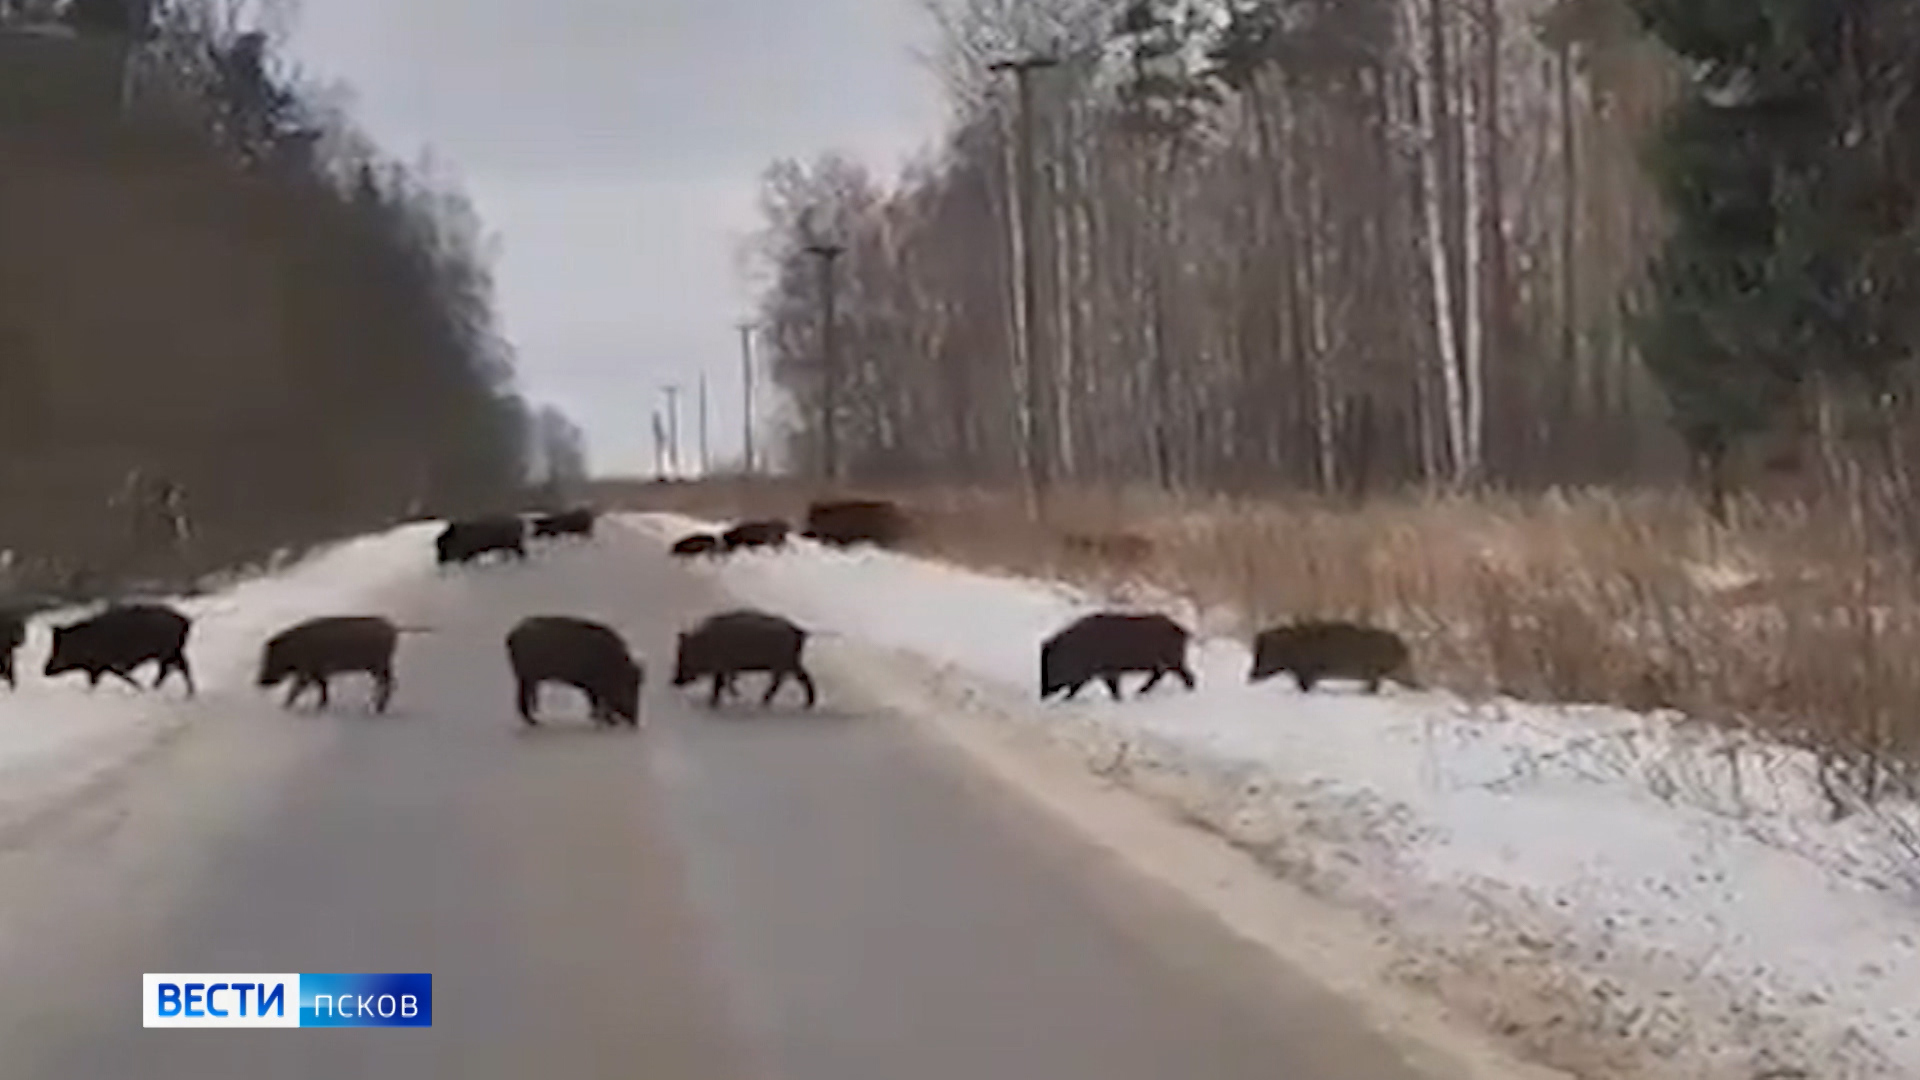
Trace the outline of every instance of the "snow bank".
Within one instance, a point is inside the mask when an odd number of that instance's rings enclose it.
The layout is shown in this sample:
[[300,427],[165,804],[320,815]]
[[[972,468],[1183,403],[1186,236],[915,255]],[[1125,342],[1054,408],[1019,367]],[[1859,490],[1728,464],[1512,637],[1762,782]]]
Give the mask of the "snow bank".
[[[1246,686],[1247,650],[1236,641],[1206,640],[1196,648],[1197,694],[1174,687],[1114,705],[1097,686],[1069,705],[1037,703],[1039,641],[1099,601],[1061,585],[996,577],[882,552],[834,552],[803,542],[785,554],[750,554],[702,568],[743,600],[925,663],[930,705],[1046,732],[1101,769],[1211,826],[1302,887],[1369,915],[1401,950],[1400,978],[1431,990],[1546,1062],[1586,1076],[1803,1077],[1837,1080],[1920,1076],[1920,813],[1907,806],[1829,823],[1807,756],[1673,721],[1597,708],[1546,708],[1510,702],[1474,707],[1445,695],[1390,690],[1375,698],[1339,686],[1303,696],[1285,680]],[[633,523],[664,538],[703,524],[672,515],[640,515]]]
[[[40,674],[50,643],[49,625],[70,621],[82,611],[48,612],[30,621],[25,642],[15,657],[21,686],[15,691],[0,690],[0,830],[18,824],[45,806],[134,760],[191,719],[194,706],[184,699],[177,677],[159,692],[140,693],[110,677],[90,692],[79,674],[48,681]],[[209,698],[228,691],[246,691],[264,638],[298,619],[364,607],[380,592],[420,572],[434,526],[416,524],[330,546],[283,570],[241,581],[215,594],[171,602],[196,620],[186,647],[204,706]],[[137,676],[144,683],[151,679],[151,665]]]

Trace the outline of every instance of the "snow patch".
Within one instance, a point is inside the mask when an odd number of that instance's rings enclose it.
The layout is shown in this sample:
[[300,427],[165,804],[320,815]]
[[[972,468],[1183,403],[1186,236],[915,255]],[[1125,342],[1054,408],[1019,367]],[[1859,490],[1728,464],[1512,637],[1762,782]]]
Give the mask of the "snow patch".
[[[1199,693],[1170,688],[1141,699],[1038,703],[1037,645],[1066,622],[1105,603],[1058,583],[993,576],[877,550],[835,551],[799,540],[787,552],[747,554],[697,567],[744,601],[924,662],[927,706],[1043,733],[1088,763],[1216,831],[1310,892],[1364,913],[1399,944],[1400,978],[1462,1008],[1542,1061],[1587,1076],[1670,1076],[1701,1080],[1800,1076],[1847,1080],[1920,1076],[1920,808],[1891,805],[1831,823],[1810,755],[1661,715],[1501,701],[1475,707],[1446,694],[1390,690],[1374,698],[1340,687],[1302,695],[1284,680],[1247,686],[1248,650],[1235,640],[1201,639],[1193,653]],[[704,523],[664,513],[626,519],[663,539]]]
[[[50,626],[69,622],[97,608],[44,612],[28,622],[26,640],[16,655],[19,689],[0,692],[0,831],[12,829],[50,804],[133,761],[191,721],[197,703],[185,699],[177,676],[159,691],[138,692],[109,676],[93,691],[77,673],[49,681],[40,674],[50,645]],[[167,602],[195,619],[186,648],[200,692],[199,708],[222,693],[249,693],[260,646],[269,635],[311,616],[362,611],[381,592],[421,572],[435,524],[414,524],[328,546],[281,570],[239,582],[211,595]],[[151,664],[135,676],[144,684],[153,677]]]

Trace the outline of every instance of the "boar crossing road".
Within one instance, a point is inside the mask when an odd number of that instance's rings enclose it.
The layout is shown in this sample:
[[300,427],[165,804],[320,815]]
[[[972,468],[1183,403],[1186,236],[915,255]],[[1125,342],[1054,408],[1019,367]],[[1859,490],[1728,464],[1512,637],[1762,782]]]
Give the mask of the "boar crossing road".
[[[502,638],[526,614],[570,611],[614,625],[651,671],[670,671],[676,632],[733,603],[655,542],[608,523],[596,545],[507,574],[435,574],[430,566],[384,609],[402,624],[433,626],[398,651],[398,689],[379,723],[287,715],[270,695],[213,693],[157,706],[196,709],[196,723],[162,751],[0,853],[0,1039],[8,1080],[257,1076],[294,1080],[343,1077],[785,1080],[1171,1080],[1412,1080],[1418,1073],[1297,977],[1268,969],[1237,939],[1116,869],[1099,850],[1046,819],[822,670],[821,706],[742,710],[738,722],[714,719],[699,699],[648,679],[645,730],[622,738],[592,729],[579,695],[553,689],[534,728],[518,722]],[[303,971],[433,973],[434,1027],[415,1031],[143,1031],[138,1018],[140,973]]]

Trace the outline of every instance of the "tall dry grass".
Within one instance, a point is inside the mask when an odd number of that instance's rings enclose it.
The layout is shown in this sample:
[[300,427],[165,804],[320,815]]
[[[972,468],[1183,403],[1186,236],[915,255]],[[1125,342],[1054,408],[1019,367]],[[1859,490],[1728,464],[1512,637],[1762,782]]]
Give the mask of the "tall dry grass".
[[[1423,682],[1467,695],[1675,710],[1684,716],[1816,750],[1822,755],[1835,809],[1920,788],[1920,587],[1896,545],[1872,542],[1849,515],[1799,502],[1745,502],[1719,527],[1683,494],[1583,492],[1534,497],[1404,496],[1345,506],[1319,502],[1177,497],[1154,493],[1070,492],[1054,496],[1044,522],[1031,518],[1017,492],[951,489],[880,492],[909,506],[917,524],[916,551],[978,567],[1061,578],[1104,589],[1135,581],[1229,614],[1232,633],[1303,617],[1348,618],[1389,626],[1409,638]],[[723,517],[802,513],[810,492],[799,484],[737,481],[608,485],[601,494],[618,504]],[[1146,556],[1118,566],[1083,539],[1123,534],[1149,540]]]

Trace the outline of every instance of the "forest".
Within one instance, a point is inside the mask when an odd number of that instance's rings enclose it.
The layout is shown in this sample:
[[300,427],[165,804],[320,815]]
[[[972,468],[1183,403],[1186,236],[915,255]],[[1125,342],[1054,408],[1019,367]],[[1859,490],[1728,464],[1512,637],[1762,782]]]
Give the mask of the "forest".
[[1920,728],[1899,720],[1920,690],[1920,511],[1914,362],[1920,279],[1920,4],[1905,0],[1702,3],[1698,0],[930,0],[951,121],[939,147],[896,178],[877,177],[843,154],[775,162],[765,175],[758,257],[763,353],[781,390],[789,464],[818,482],[898,493],[939,523],[925,543],[978,564],[1105,578],[1111,568],[1075,566],[1062,533],[1130,530],[1153,542],[1148,580],[1254,627],[1286,615],[1369,619],[1407,631],[1440,684],[1471,693],[1665,708],[1821,748],[1841,789],[1874,794],[1920,777]]
[[[823,390],[818,267],[806,247],[823,238],[847,249],[836,263],[836,429],[847,476],[977,481],[1031,469],[1028,423],[1038,409],[1040,468],[1070,481],[1146,482],[1168,490],[1366,492],[1425,486],[1531,490],[1553,485],[1661,485],[1692,478],[1726,483],[1813,472],[1819,446],[1892,449],[1888,433],[1910,430],[1914,171],[1915,6],[1906,2],[1705,5],[1656,0],[935,0],[953,119],[942,149],[891,183],[838,156],[776,164],[765,179],[764,320],[776,379],[791,396],[794,460],[818,469]],[[1029,73],[1029,110],[994,62],[1036,56],[1052,63]],[[1023,123],[1030,133],[1030,213],[1019,212]],[[1025,266],[1033,266],[1031,335],[1022,315]]]
[[517,497],[531,475],[584,470],[580,433],[559,413],[529,404],[514,388],[511,349],[496,329],[483,226],[460,194],[430,173],[387,158],[356,127],[328,88],[305,81],[262,31],[240,21],[246,6],[215,0],[73,0],[68,4],[0,1],[0,321],[0,537],[13,593],[89,593],[134,580],[175,580],[413,516],[503,504]]

